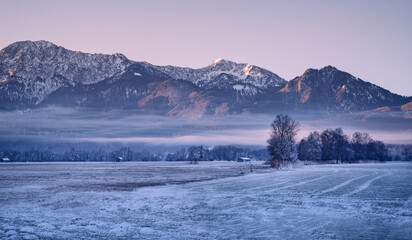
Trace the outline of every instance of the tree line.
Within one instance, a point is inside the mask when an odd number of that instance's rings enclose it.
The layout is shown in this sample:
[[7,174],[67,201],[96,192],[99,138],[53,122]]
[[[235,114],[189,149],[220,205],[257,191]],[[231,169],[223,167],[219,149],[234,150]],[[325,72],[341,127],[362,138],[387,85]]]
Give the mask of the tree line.
[[271,156],[270,163],[271,167],[280,167],[289,164],[297,159],[307,161],[305,160],[320,162],[329,162],[333,161],[337,163],[351,162],[361,160],[375,160],[382,161],[389,160],[388,153],[388,149],[382,141],[378,141],[371,138],[368,133],[355,132],[350,138],[345,134],[341,128],[331,129],[327,129],[320,133],[316,131],[309,134],[309,136],[303,139],[297,145],[295,138],[297,134],[299,124],[289,116],[281,114],[277,116],[271,125],[271,131],[270,138],[267,140],[268,146],[267,148]]
[[21,151],[13,149],[6,149],[0,150],[0,160],[7,157],[10,161],[17,162],[55,162],[62,161],[69,162],[92,161],[170,161],[187,161],[193,163],[197,163],[201,161],[226,160],[231,161],[235,161],[240,157],[247,157],[259,160],[268,159],[269,155],[265,149],[257,150],[252,150],[235,146],[227,145],[229,146],[218,146],[211,148],[206,148],[202,146],[192,146],[187,148],[183,148],[174,152],[154,153],[147,150],[139,151],[135,151],[127,146],[114,151],[96,150],[87,151],[74,148],[76,147],[71,147],[66,151],[62,153],[54,152],[50,149],[43,150],[33,149],[26,151]]
[[301,160],[306,160],[322,162],[334,160],[338,163],[350,162],[362,160],[374,160],[383,161],[388,160],[388,150],[383,142],[372,139],[367,133],[356,132],[350,137],[343,133],[342,128],[338,128],[334,129],[327,129],[320,133],[316,131],[309,134],[309,136],[301,140],[297,148],[298,152],[298,158]]

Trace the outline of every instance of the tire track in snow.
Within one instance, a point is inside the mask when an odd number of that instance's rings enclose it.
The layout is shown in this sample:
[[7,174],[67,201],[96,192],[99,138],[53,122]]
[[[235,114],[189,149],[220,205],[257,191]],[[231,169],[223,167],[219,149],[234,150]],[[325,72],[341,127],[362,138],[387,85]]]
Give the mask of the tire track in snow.
[[301,182],[294,184],[284,186],[280,188],[275,189],[277,190],[281,190],[284,189],[298,186],[302,185],[316,181],[323,179],[332,175],[333,174],[330,174],[326,175],[319,177],[309,180]]
[[398,216],[411,216],[412,212],[412,195],[410,195],[410,197],[403,203],[401,208],[396,212]]
[[[311,177],[307,177],[303,178],[299,177],[292,179],[288,179],[283,181],[279,181],[272,184],[268,184],[263,186],[255,186],[246,188],[243,190],[250,191],[254,191],[271,190],[275,187],[280,186],[282,187],[278,188],[275,189],[282,189],[288,186],[296,185],[294,184],[297,182],[303,183],[310,182],[319,178],[320,177],[309,176]],[[285,184],[285,186],[281,186]],[[291,184],[289,185],[287,185],[287,184]]]
[[[274,184],[268,185],[272,188],[263,191],[262,187],[245,187],[245,189],[239,190],[238,189],[238,193],[243,193],[235,199],[231,199],[228,201],[224,201],[219,203],[219,207],[223,210],[220,210],[228,214],[237,213],[243,209],[248,208],[247,203],[251,202],[244,196],[250,196],[244,193],[249,192],[250,195],[251,190],[256,193],[252,194],[257,198],[270,194],[278,193],[280,190],[290,188],[307,184],[313,182],[318,181],[332,176],[335,174],[328,174],[321,176],[313,178],[313,176],[302,179],[302,178],[289,179],[289,181],[284,181],[283,184],[287,184],[277,188],[272,187],[279,186],[281,184]],[[222,198],[226,197],[231,194],[225,193],[221,195]],[[261,190],[257,192],[255,190]],[[284,202],[284,199],[280,201]]]
[[[258,184],[261,182],[255,180],[268,178],[269,175],[264,174],[257,179],[244,179],[242,180],[238,178],[236,180],[236,185],[242,185],[242,189],[235,189],[240,192],[260,191],[271,192],[286,188],[302,185],[308,183],[328,177],[334,174],[329,174],[318,177],[316,175],[307,177],[303,177],[296,175],[291,178],[269,184],[263,185]],[[205,189],[212,190],[207,187],[216,186],[216,181],[211,182],[205,183],[200,186],[198,184],[197,188],[192,188],[192,190],[199,190],[204,191]],[[233,179],[229,182],[225,182],[224,185],[220,183],[219,189],[225,188],[229,188],[233,183]],[[279,186],[279,188],[274,188]],[[248,185],[248,183],[252,185]],[[226,185],[228,186],[223,186]]]
[[354,194],[358,193],[370,187],[371,184],[375,181],[386,176],[392,175],[390,171],[389,173],[379,176],[369,180],[360,186],[358,187],[354,190],[354,191],[341,195],[345,197],[350,196]]
[[[282,182],[278,184],[273,184],[264,186],[256,187],[245,188],[244,191],[257,190],[263,190],[267,188],[269,188],[268,190],[263,193],[267,193],[265,194],[276,192],[276,191],[288,188],[299,186],[316,181],[332,176],[334,174],[327,174],[329,175],[325,175],[318,177],[314,177],[312,176],[307,178],[303,178],[306,180],[300,179],[302,178],[295,179],[288,181]],[[280,186],[279,188],[273,188],[273,187],[281,185]],[[282,186],[283,183],[286,183],[286,185]],[[292,184],[287,184],[290,183]],[[270,190],[272,191],[267,191]]]
[[366,174],[368,175],[364,175],[359,177],[353,178],[342,183],[331,188],[325,190],[319,193],[319,194],[323,194],[334,191],[351,183],[352,183],[352,182],[357,180],[371,175],[372,174]]
[[[254,196],[257,197],[261,196],[265,194],[272,194],[282,189],[289,188],[302,185],[323,179],[331,176],[334,174],[329,174],[318,177],[306,177],[302,179],[299,175],[297,178],[291,179],[286,180],[288,181],[277,182],[277,183],[264,186],[257,186],[253,185],[249,186],[245,186],[241,189],[237,189],[236,192],[238,196],[234,198],[230,198],[230,200],[224,200],[218,204],[219,208],[223,212],[232,213],[237,211],[248,206],[244,204],[249,202],[249,200],[245,200],[246,196],[250,196],[244,193],[249,192],[249,195],[251,191],[255,192]],[[230,192],[219,192],[220,199],[224,199],[234,194]],[[204,195],[194,202],[198,202],[201,199],[205,199],[205,197]],[[262,188],[270,188],[261,192]],[[204,188],[200,195],[205,194]],[[281,187],[277,188],[275,187],[280,185]],[[286,185],[281,186],[285,183]],[[193,188],[189,190],[194,190]],[[210,190],[205,192],[211,191]]]
[[[292,183],[308,179],[313,179],[314,176],[307,177],[295,176],[288,179],[282,180],[279,181],[279,178],[283,178],[281,176],[265,174],[260,175],[254,175],[252,179],[248,178],[251,175],[221,179],[214,180],[201,183],[191,189],[194,190],[199,190],[204,191],[204,189],[215,188],[217,184],[219,190],[228,188],[229,189],[233,187],[233,182],[236,181],[236,185],[241,186],[241,189],[234,189],[239,191],[250,190],[256,190],[271,189],[276,186],[280,186],[284,184]],[[267,184],[262,186],[260,180],[264,179],[268,179],[271,175],[275,181],[273,183]]]

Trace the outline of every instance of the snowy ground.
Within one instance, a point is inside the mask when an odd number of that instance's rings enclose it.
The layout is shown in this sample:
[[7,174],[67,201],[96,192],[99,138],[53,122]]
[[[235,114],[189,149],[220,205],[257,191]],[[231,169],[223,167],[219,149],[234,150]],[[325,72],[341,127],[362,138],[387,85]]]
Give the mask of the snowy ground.
[[412,163],[397,163],[308,166],[288,170],[268,171],[239,176],[241,163],[215,162],[192,165],[185,163],[96,163],[0,164],[0,239],[7,239],[412,239]]

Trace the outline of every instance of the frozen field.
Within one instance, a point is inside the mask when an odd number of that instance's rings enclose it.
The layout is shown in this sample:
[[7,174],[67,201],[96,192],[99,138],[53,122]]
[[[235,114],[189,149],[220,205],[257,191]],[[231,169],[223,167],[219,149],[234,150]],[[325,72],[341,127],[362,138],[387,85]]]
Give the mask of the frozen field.
[[412,163],[365,164],[308,166],[279,171],[268,171],[260,170],[256,173],[239,176],[242,163],[213,162],[190,165],[185,163],[48,163],[26,164],[0,164],[0,239],[7,239],[412,239]]

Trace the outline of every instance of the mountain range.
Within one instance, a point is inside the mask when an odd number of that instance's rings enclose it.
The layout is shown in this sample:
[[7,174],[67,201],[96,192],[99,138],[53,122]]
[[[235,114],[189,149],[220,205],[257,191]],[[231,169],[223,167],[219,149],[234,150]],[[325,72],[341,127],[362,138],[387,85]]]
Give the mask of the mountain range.
[[371,83],[362,80],[331,66],[327,66],[321,69],[308,69],[300,76],[288,81],[270,71],[254,65],[218,59],[205,67],[197,69],[171,66],[158,66],[145,62],[133,61],[121,54],[92,54],[72,51],[46,41],[23,41],[11,44],[0,51],[0,109],[8,111],[54,106],[94,108],[103,110],[116,109],[134,110],[140,113],[146,113],[197,118],[209,115],[219,116],[250,113],[315,112],[326,114],[352,113],[368,111],[378,108],[402,106],[412,101],[412,97],[401,96]]

